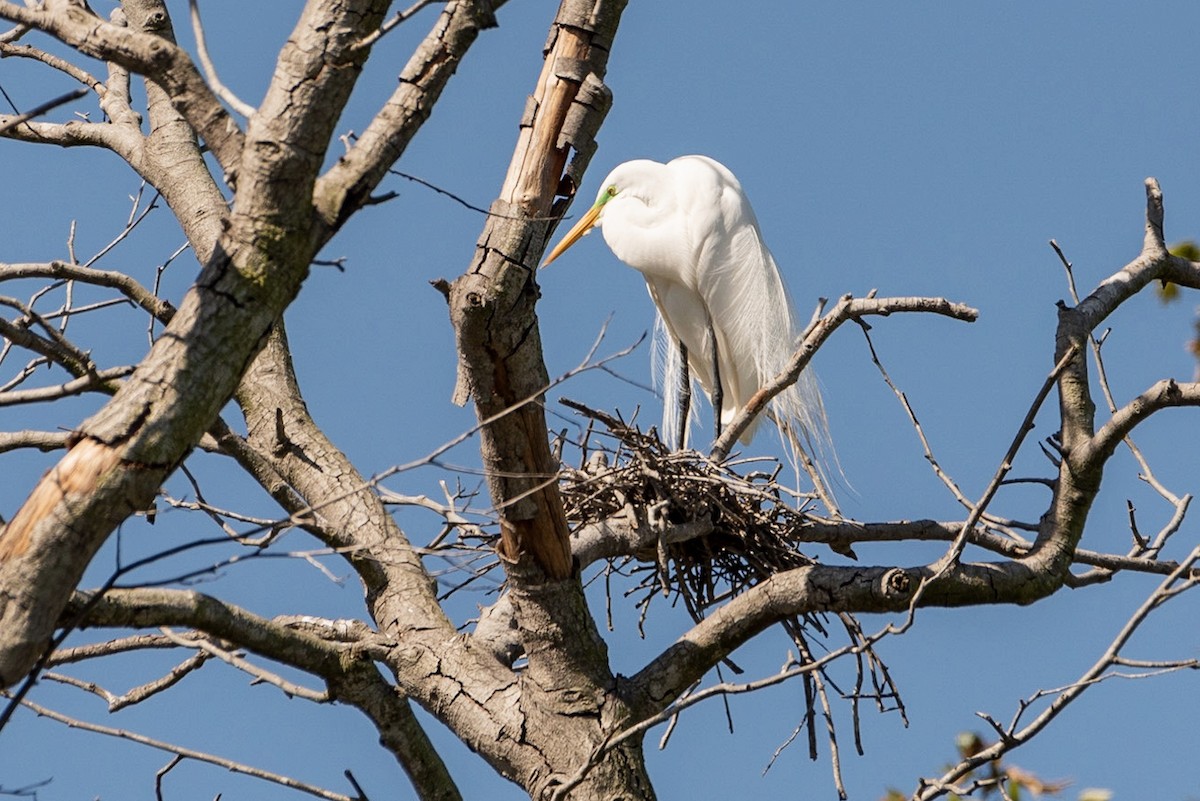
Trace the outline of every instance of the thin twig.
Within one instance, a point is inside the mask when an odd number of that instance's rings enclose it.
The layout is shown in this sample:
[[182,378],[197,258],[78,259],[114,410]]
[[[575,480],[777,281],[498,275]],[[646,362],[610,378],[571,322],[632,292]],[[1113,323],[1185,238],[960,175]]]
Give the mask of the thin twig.
[[[1007,754],[1039,733],[1071,703],[1081,696],[1088,688],[1109,678],[1141,678],[1184,669],[1200,669],[1200,660],[1192,659],[1135,664],[1141,668],[1144,664],[1152,669],[1148,672],[1132,675],[1111,671],[1112,667],[1125,663],[1120,653],[1132,636],[1153,611],[1181,592],[1195,587],[1199,582],[1194,578],[1187,578],[1200,556],[1200,546],[1197,546],[1139,607],[1127,621],[1098,660],[1074,682],[1062,688],[1040,691],[1028,700],[1021,702],[1011,725],[1005,729],[997,742],[961,761],[935,780],[922,780],[913,797],[914,801],[929,801],[955,791],[951,785],[974,770]],[[1048,695],[1054,695],[1047,708],[1023,728],[1017,729],[1022,715],[1031,704]]]
[[220,767],[231,772],[249,776],[290,788],[330,801],[357,801],[354,798],[303,782],[293,778],[210,754],[141,735],[130,731],[88,722],[73,718],[31,701],[22,699],[21,704],[41,716],[73,728],[123,739],[173,754],[182,758],[191,759]]
[[386,21],[376,30],[361,39],[351,49],[351,53],[370,47],[396,27],[412,17],[421,10],[439,0],[419,0],[415,4],[406,9],[398,11],[393,17]]
[[51,672],[43,674],[44,679],[74,686],[97,695],[106,701],[110,713],[141,702],[174,686],[186,676],[202,666],[210,656],[204,652],[198,652],[173,668],[163,676],[135,687],[120,695],[113,694],[94,682],[86,682],[67,675]]
[[[935,476],[941,481],[958,503],[970,512],[975,508],[955,481],[943,468],[933,451],[922,424],[918,418],[905,392],[897,386],[883,364],[876,350],[867,325],[863,321],[859,321],[861,330],[865,339],[872,362],[880,373],[883,380],[902,406],[921,444],[924,457],[931,467]],[[1014,521],[1004,519],[985,513],[982,520],[992,526],[1001,529],[1009,536],[1018,539],[1011,529],[1020,526]]]
[[[457,195],[434,184],[422,178],[393,169],[388,169],[389,174],[405,179],[432,190],[438,194],[445,196],[469,210],[495,218],[528,221],[559,221],[566,218],[560,215],[538,216],[504,214],[474,205]],[[391,195],[383,199],[392,199],[396,195]]]
[[44,114],[57,107],[81,98],[88,94],[88,88],[78,88],[37,106],[33,109],[9,119],[0,121],[0,135],[17,126]]
[[169,639],[182,647],[198,649],[254,677],[256,681],[265,682],[277,687],[289,697],[297,697],[320,703],[329,703],[332,699],[327,691],[316,691],[286,680],[272,672],[252,664],[247,660],[219,647],[203,636],[192,638],[181,636],[166,626],[161,626],[160,631]]
[[719,462],[727,457],[733,445],[751,423],[777,395],[796,382],[819,348],[843,323],[871,315],[885,315],[909,312],[937,314],[968,322],[978,319],[978,311],[963,304],[953,303],[942,298],[908,297],[882,298],[855,298],[847,294],[841,298],[836,306],[811,327],[785,369],[759,389],[733,421],[724,428],[721,435],[712,447],[711,457]]
[[[970,512],[961,532],[945,555],[933,567],[933,574],[927,581],[934,581],[957,562],[966,546],[970,532],[975,526],[1000,487],[1011,468],[1016,455],[1028,434],[1034,427],[1034,420],[1044,402],[1062,374],[1078,354],[1078,346],[1071,345],[1046,378],[1030,406],[1020,426],[983,494]],[[920,595],[919,589],[914,599]]]
[[235,93],[221,82],[209,55],[198,6],[198,0],[189,0],[189,8],[192,26],[197,48],[197,53],[206,78],[214,94],[227,104],[240,115],[248,119],[256,113],[256,109],[238,98]]
[[156,801],[164,801],[164,797],[162,789],[162,782],[164,777],[175,767],[183,761],[183,757],[177,754],[172,757],[167,765],[157,771],[155,775],[155,781]]

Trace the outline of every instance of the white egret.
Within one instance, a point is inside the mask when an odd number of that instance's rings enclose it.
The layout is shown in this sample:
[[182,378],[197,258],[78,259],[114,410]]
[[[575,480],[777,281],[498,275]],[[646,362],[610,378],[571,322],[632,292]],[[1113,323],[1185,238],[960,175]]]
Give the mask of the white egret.
[[[619,165],[605,179],[593,206],[552,250],[542,266],[552,262],[593,227],[600,227],[606,242],[617,258],[642,273],[659,315],[658,333],[671,339],[663,351],[661,383],[665,396],[663,434],[678,447],[686,446],[691,377],[695,377],[713,405],[717,432],[741,412],[761,385],[782,371],[796,348],[798,329],[783,279],[764,241],[750,204],[733,172],[711,158],[692,154],[664,163],[638,159]],[[797,383],[772,400],[773,417],[794,449],[804,441],[812,452],[814,443],[828,455],[832,454],[823,402],[813,373],[806,369]],[[740,439],[749,444],[757,426],[751,425]]]

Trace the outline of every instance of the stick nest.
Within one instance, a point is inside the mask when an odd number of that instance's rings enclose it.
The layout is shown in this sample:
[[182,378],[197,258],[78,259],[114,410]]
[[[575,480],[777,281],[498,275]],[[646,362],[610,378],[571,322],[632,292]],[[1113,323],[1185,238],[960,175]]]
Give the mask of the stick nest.
[[[784,488],[778,480],[782,467],[776,460],[762,460],[717,464],[694,451],[670,451],[652,430],[645,433],[609,415],[566,400],[566,404],[603,423],[609,435],[592,430],[584,442],[582,467],[564,467],[561,488],[568,518],[576,531],[591,524],[623,522],[637,534],[633,555],[647,575],[641,586],[666,593],[676,592],[697,620],[705,609],[777,573],[811,564],[815,561],[798,550],[796,533],[813,522],[808,498]],[[757,468],[742,475],[733,468],[748,465]]]
[[[641,580],[627,594],[637,596],[643,622],[653,599],[661,594],[681,600],[694,621],[702,620],[706,610],[778,573],[812,564],[816,561],[798,550],[806,528],[825,519],[813,515],[814,500],[786,489],[778,480],[782,467],[777,461],[758,460],[717,464],[693,451],[669,451],[652,429],[646,433],[607,414],[564,399],[560,401],[593,421],[582,441],[580,468],[562,468],[560,484],[568,518],[578,536],[585,537],[587,527],[608,525],[600,540],[619,540],[612,549],[599,551],[609,558],[609,569],[619,571],[633,563],[630,573]],[[831,691],[850,700],[856,751],[863,753],[859,735],[860,701],[872,700],[880,712],[896,710],[904,717],[904,704],[886,666],[853,614],[828,615],[815,613],[785,618],[778,622],[797,650],[784,669],[802,677],[805,714],[788,744],[804,729],[810,758],[817,758],[818,719],[824,714],[832,749],[836,752],[836,739],[829,714]],[[829,673],[830,663],[819,664],[813,652],[819,647],[825,654],[851,654],[851,684],[842,685]],[[844,630],[846,644],[833,650],[829,624]],[[742,474],[733,469],[748,465],[761,468]],[[742,670],[727,658],[722,662],[739,674]],[[811,642],[814,635],[825,642],[818,647]],[[593,423],[600,422],[607,431],[599,431]]]

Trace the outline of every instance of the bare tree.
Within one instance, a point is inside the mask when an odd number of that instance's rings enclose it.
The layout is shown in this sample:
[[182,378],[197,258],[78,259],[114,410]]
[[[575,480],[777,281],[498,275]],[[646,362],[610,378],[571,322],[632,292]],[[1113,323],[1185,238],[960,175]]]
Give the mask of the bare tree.
[[[306,2],[257,108],[239,99],[217,79],[198,34],[195,58],[175,43],[174,22],[163,0],[124,0],[106,21],[80,1],[39,3],[0,3],[0,17],[16,25],[0,37],[0,55],[31,59],[76,81],[98,101],[104,118],[59,124],[39,119],[54,103],[0,119],[2,135],[36,146],[91,147],[117,154],[144,181],[155,200],[137,199],[121,241],[161,199],[181,227],[201,269],[177,307],[124,271],[96,267],[108,248],[91,258],[0,264],[0,281],[38,279],[44,288],[29,302],[5,297],[2,405],[58,403],[83,393],[109,396],[95,414],[61,432],[26,430],[0,434],[0,449],[62,452],[0,533],[0,683],[9,689],[6,723],[16,705],[169,751],[178,759],[209,761],[328,798],[348,797],[219,757],[61,716],[29,692],[38,677],[76,684],[118,709],[157,695],[211,662],[222,661],[296,698],[352,705],[372,723],[423,799],[460,798],[454,779],[413,712],[415,702],[534,799],[653,798],[642,738],[698,701],[796,679],[804,689],[809,750],[826,737],[840,791],[839,743],[830,708],[840,694],[859,704],[903,709],[876,643],[904,631],[920,608],[1034,603],[1066,587],[1103,582],[1122,570],[1162,575],[1162,583],[1094,666],[1040,711],[993,723],[997,742],[915,789],[923,800],[987,787],[971,773],[1030,739],[1087,688],[1122,669],[1150,672],[1195,668],[1195,660],[1136,661],[1121,652],[1131,633],[1155,609],[1196,583],[1198,550],[1174,561],[1162,555],[1191,501],[1158,484],[1145,460],[1143,473],[1174,512],[1169,523],[1122,554],[1086,550],[1080,542],[1106,463],[1123,444],[1142,459],[1129,437],[1139,423],[1171,407],[1200,405],[1200,384],[1163,379],[1130,403],[1097,412],[1094,387],[1106,388],[1095,332],[1118,307],[1158,280],[1200,288],[1200,265],[1167,252],[1161,191],[1147,180],[1144,246],[1138,258],[1060,312],[1050,371],[982,498],[968,498],[927,454],[964,511],[961,521],[856,522],[789,488],[778,472],[728,461],[728,440],[708,454],[666,451],[656,437],[613,414],[574,404],[589,423],[575,436],[548,436],[543,398],[550,385],[538,329],[536,266],[588,163],[610,99],[603,77],[624,2],[563,0],[548,37],[506,178],[492,204],[472,260],[455,280],[440,283],[459,345],[457,401],[475,406],[480,446],[492,514],[480,517],[449,487],[443,502],[383,486],[407,465],[371,477],[355,466],[308,413],[281,319],[322,250],[359,211],[388,198],[379,189],[502,0],[449,0],[373,119],[334,159],[341,116],[376,43],[430,2],[392,14],[384,0]],[[278,554],[340,560],[362,581],[367,605],[362,620],[260,616],[216,596],[180,587],[187,574],[161,585],[121,582],[144,564],[198,546],[197,541],[120,566],[102,587],[79,588],[93,555],[123,522],[152,515],[159,501],[192,509],[218,521],[238,560]],[[695,625],[629,676],[616,674],[580,578],[595,565],[626,583],[642,613],[664,592],[685,605]],[[800,374],[822,344],[849,322],[867,332],[870,316],[913,312],[973,321],[975,310],[943,298],[847,296],[813,319],[787,373],[765,388],[749,415]],[[162,495],[163,483],[198,449],[218,454],[262,487],[283,511],[270,518],[225,509]],[[1043,446],[1054,469],[1037,523],[1001,518],[989,508],[1045,402],[1057,392],[1059,429]],[[131,303],[150,324],[152,347],[137,364],[102,366],[67,325],[114,302]],[[57,671],[61,666],[152,649],[180,650],[184,659],[158,679],[117,694]],[[795,654],[775,675],[698,687],[740,645],[777,625],[792,639]],[[443,558],[458,566],[458,585],[501,571],[505,590],[465,635],[446,609],[432,573]],[[800,550],[823,545],[848,558],[860,542],[945,541],[945,554],[929,565],[825,563]],[[427,546],[416,546],[388,506],[422,506],[443,521]],[[302,529],[321,544],[316,552],[284,553],[276,542],[289,529]],[[67,645],[66,636],[81,628],[120,629],[119,637]],[[896,621],[871,631],[855,614],[894,612]],[[317,690],[264,666],[273,661],[317,680]],[[95,287],[111,300],[77,305],[74,287]],[[244,417],[245,435],[221,416],[231,399]],[[63,376],[60,382],[27,389],[48,364]],[[846,663],[854,685],[838,689],[830,669]],[[133,76],[145,84],[145,108],[134,108]],[[46,48],[23,42],[41,33],[67,47]],[[43,309],[52,292],[66,299],[53,313]],[[106,75],[92,75],[85,55],[106,65]],[[417,462],[437,465],[441,450]]]

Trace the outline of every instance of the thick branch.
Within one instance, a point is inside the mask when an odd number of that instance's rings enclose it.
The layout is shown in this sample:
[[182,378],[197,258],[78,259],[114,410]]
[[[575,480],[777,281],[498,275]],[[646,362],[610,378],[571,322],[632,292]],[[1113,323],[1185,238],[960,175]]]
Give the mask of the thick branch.
[[[330,7],[311,3],[282,55],[261,113],[251,123],[237,200],[227,230],[195,287],[187,293],[174,318],[137,370],[103,409],[80,427],[80,439],[61,464],[48,473],[0,537],[0,684],[15,681],[31,667],[92,554],[121,520],[150,503],[158,486],[200,438],[228,400],[267,331],[296,294],[321,238],[313,230],[311,191],[336,120],[357,77],[360,61],[340,59],[352,44],[379,24],[387,4],[384,0],[361,0]],[[64,16],[102,41],[143,43],[159,54],[177,50],[156,35],[148,38],[102,22],[79,9],[53,14],[2,4],[0,10],[22,21],[30,14],[41,28]],[[340,69],[323,69],[331,59]]]
[[415,715],[408,700],[383,678],[374,666],[363,664],[347,669],[343,675],[330,681],[330,689],[336,698],[357,708],[369,718],[379,733],[381,744],[394,754],[411,781],[420,801],[459,801],[462,797],[442,759]]
[[249,370],[236,396],[245,416],[248,435],[247,444],[270,469],[266,476],[279,475],[284,481],[283,488],[296,491],[308,502],[307,510],[288,510],[313,519],[315,532],[329,545],[343,552],[364,583],[373,616],[382,629],[395,636],[418,628],[430,634],[437,630],[446,640],[455,636],[455,629],[438,604],[430,578],[408,540],[371,486],[345,455],[331,443],[307,411],[293,369],[282,322],[272,330],[266,346]]
[[568,714],[594,717],[617,714],[614,704],[602,709],[599,703],[612,679],[605,648],[589,612],[572,562],[566,518],[557,482],[558,465],[550,453],[541,395],[549,384],[535,310],[539,294],[534,275],[548,235],[547,221],[573,141],[591,140],[604,113],[568,117],[576,103],[593,96],[584,87],[599,84],[607,63],[608,47],[626,3],[565,0],[553,24],[541,76],[529,103],[503,188],[486,223],[469,270],[452,283],[448,296],[460,357],[457,403],[473,397],[481,429],[481,449],[492,501],[499,517],[501,540],[497,548],[509,579],[517,627],[529,660],[526,715]]
[[[544,219],[552,207],[572,142],[592,137],[604,114],[573,118],[576,128],[567,128],[568,114],[588,81],[599,82],[606,67],[609,44],[625,3],[597,3],[563,2],[553,27],[543,69],[532,98],[496,209],[505,213],[489,218],[470,269],[450,287],[451,318],[455,326],[460,356],[460,378],[455,400],[464,403],[468,394],[474,398],[479,420],[487,420],[527,398],[537,397],[548,383],[534,308],[538,293],[534,275],[549,229]],[[544,415],[539,403],[525,403],[483,428],[481,445],[493,502],[500,511],[502,553],[511,564],[528,555],[550,578],[565,579],[572,573],[566,523],[558,490],[552,478],[558,470],[549,453]]]
[[[1091,333],[1122,304],[1155,280],[1168,280],[1186,287],[1200,288],[1200,264],[1169,255],[1163,237],[1163,200],[1161,190],[1155,179],[1149,177],[1146,181],[1146,212],[1143,250],[1134,260],[1102,282],[1073,309],[1060,302],[1055,355],[1056,361],[1073,345],[1082,354]],[[1059,382],[1061,415],[1063,419],[1062,442],[1065,449],[1069,450],[1093,434],[1095,407],[1088,384],[1086,359],[1078,356]]]
[[456,0],[447,3],[432,30],[417,49],[400,75],[400,85],[358,138],[355,144],[320,180],[315,194],[318,210],[328,226],[335,228],[366,203],[389,169],[400,157],[417,131],[428,118],[443,90],[480,31],[496,24],[494,13],[506,0]]
[[1031,560],[1014,560],[1005,562],[960,564],[946,569],[936,578],[929,567],[839,567],[814,565],[780,573],[760,583],[714,611],[628,681],[627,697],[638,718],[659,712],[733,650],[773,624],[792,617],[821,612],[881,613],[906,611],[924,581],[919,606],[952,606],[1008,603],[1031,604],[1062,584],[1044,580],[1041,564]]
[[185,626],[234,644],[260,655],[322,677],[337,676],[343,671],[342,656],[349,653],[350,645],[328,641],[306,631],[276,622],[210,596],[188,590],[138,588],[134,589],[109,589],[97,600],[91,592],[76,592],[65,612],[69,619],[85,609],[86,613],[81,622],[81,627],[157,628],[163,626]]
[[1153,178],[1146,179],[1146,213],[1143,251],[1137,258],[1104,281],[1073,309],[1060,302],[1055,342],[1056,362],[1073,350],[1077,354],[1059,377],[1060,445],[1064,454],[1049,511],[1042,518],[1034,553],[1043,552],[1053,574],[1062,574],[1082,536],[1089,508],[1099,490],[1106,461],[1125,432],[1153,410],[1168,405],[1184,405],[1187,394],[1171,381],[1155,388],[1155,399],[1140,399],[1125,410],[1117,413],[1100,438],[1095,436],[1095,405],[1091,393],[1085,349],[1094,329],[1121,304],[1156,279],[1170,275],[1186,285],[1200,285],[1200,267],[1168,255],[1163,238],[1163,206],[1161,190]]
[[66,447],[70,436],[67,432],[22,431],[20,432],[0,432],[0,453],[21,448],[33,448],[45,452]]
[[[600,560],[627,557],[644,557],[660,544],[673,545],[709,535],[716,529],[711,520],[698,520],[680,524],[669,524],[662,530],[638,525],[622,517],[616,517],[583,526],[572,533],[573,552],[581,568]],[[953,542],[959,537],[963,525],[961,521],[938,521],[921,519],[881,522],[843,520],[832,522],[814,520],[787,533],[788,541],[800,544],[824,544],[839,554],[860,543]],[[1075,551],[1074,563],[1112,570],[1167,575],[1179,566],[1175,561],[1138,556],[1099,552],[1080,548]],[[1031,544],[976,527],[967,538],[968,543],[1004,557],[1017,558],[1029,554]]]
[[1108,422],[1101,427],[1091,439],[1072,450],[1068,456],[1074,470],[1085,472],[1096,465],[1101,465],[1110,457],[1121,442],[1139,423],[1143,422],[1156,412],[1166,408],[1200,405],[1200,383],[1178,383],[1173,380],[1167,379],[1158,382],[1124,407],[1116,411]]

